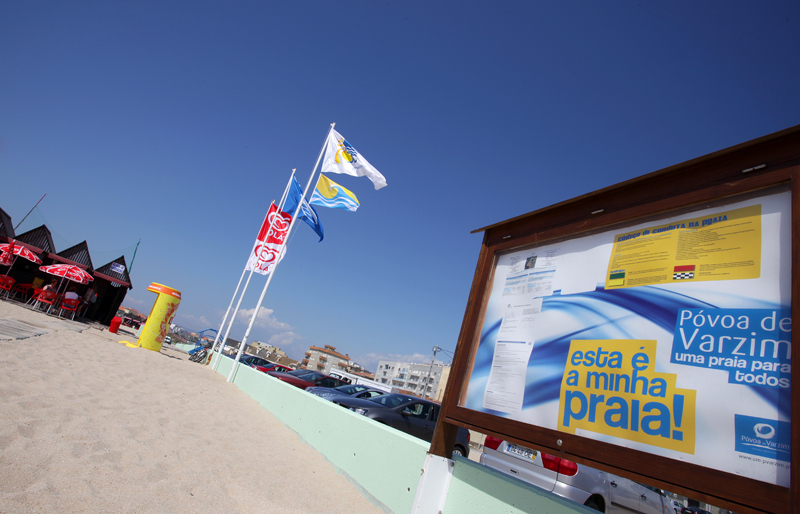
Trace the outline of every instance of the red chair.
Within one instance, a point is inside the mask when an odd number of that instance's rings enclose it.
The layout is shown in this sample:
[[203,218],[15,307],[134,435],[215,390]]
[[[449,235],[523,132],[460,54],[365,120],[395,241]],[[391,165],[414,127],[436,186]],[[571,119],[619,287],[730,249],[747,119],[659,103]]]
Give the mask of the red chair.
[[36,301],[38,299],[38,295],[41,293],[42,289],[38,287],[34,286],[32,287],[34,291],[33,295],[27,300],[26,305],[31,304],[29,305],[33,305]]
[[24,299],[27,300],[28,295],[32,287],[32,284],[16,284],[12,290],[13,296],[11,297],[16,298],[17,294],[20,293],[22,294]]
[[5,291],[6,299],[8,299],[15,282],[15,279],[5,275],[0,276],[0,291]]
[[60,305],[59,312],[58,316],[60,317],[65,310],[72,313],[71,319],[74,320],[77,309],[80,304],[80,299],[64,299]]
[[41,290],[37,296],[36,301],[34,304],[34,308],[37,309],[39,308],[40,304],[44,303],[49,305],[47,313],[49,313],[53,306],[56,302],[58,298],[57,293],[50,291]]

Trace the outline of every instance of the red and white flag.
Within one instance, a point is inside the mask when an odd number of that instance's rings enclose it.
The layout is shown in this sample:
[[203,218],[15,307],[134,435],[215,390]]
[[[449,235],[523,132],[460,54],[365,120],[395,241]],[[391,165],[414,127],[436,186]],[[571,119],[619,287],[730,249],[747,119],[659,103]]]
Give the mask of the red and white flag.
[[253,247],[245,269],[249,271],[251,270],[263,275],[269,274],[278,260],[278,256],[285,243],[292,216],[285,212],[279,210],[277,206],[273,203],[270,208]]

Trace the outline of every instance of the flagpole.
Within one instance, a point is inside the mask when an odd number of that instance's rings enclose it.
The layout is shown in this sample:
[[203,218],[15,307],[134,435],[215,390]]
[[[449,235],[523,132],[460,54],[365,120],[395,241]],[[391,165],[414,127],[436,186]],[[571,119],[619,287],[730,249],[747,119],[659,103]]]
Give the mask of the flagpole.
[[[230,310],[239,292],[239,288],[247,270],[247,264],[249,261],[249,255],[243,270],[242,275],[230,303],[228,310],[225,315],[216,337],[214,345],[212,348],[212,353],[217,350],[217,354],[216,359],[212,365],[212,369],[216,370],[218,365],[219,359],[226,344],[227,338],[231,328],[232,322],[235,316],[231,315],[229,319]],[[238,312],[242,299],[246,291],[253,273],[253,270],[251,270],[240,297],[239,302],[234,313]],[[224,328],[226,320],[228,321],[228,327],[222,340],[222,344],[218,349],[217,345],[220,335]],[[269,214],[269,208],[262,224],[266,221]],[[274,202],[274,199],[271,203],[271,206]]]
[[35,205],[17,225],[14,229],[16,231],[17,227],[18,229],[19,227],[38,205],[43,199],[46,195],[48,193],[45,193]]
[[303,205],[303,200],[312,181],[315,175],[320,162],[325,151],[328,139],[336,123],[332,123],[328,133],[325,138],[320,152],[309,179],[306,187],[296,208],[285,239],[286,243],[282,246],[275,264],[263,288],[253,315],[251,319],[228,376],[227,382],[231,382],[241,357],[241,355],[246,344],[262,305],[264,297],[280,263],[282,255],[285,253],[289,240],[295,224],[299,218]]
[[[236,289],[232,297],[228,308],[224,316],[219,330],[216,335],[211,351],[212,355],[216,351],[220,336],[232,307],[238,293],[247,270],[246,271],[246,264],[242,272],[241,276]],[[206,365],[210,364],[211,361],[210,358]]]
[[317,160],[308,181],[306,188],[303,193],[304,198],[308,190],[321,160],[324,154],[329,137],[334,128],[336,123],[332,123],[323,143],[322,147]]
[[212,367],[213,370],[217,370],[225,346],[231,329],[235,314],[238,313],[244,296],[251,280],[255,267],[249,271],[250,272],[235,309],[228,320],[228,325],[217,353],[216,359]]
[[130,265],[128,267],[128,273],[130,278],[130,274],[132,271],[132,267],[135,260],[136,252],[137,254],[139,244],[141,243],[141,237],[139,241],[138,241],[133,254]]
[[[230,314],[230,309],[235,299],[244,276],[247,270],[247,263],[250,260],[249,255],[236,290],[231,300],[231,302],[216,337],[214,345],[212,348],[212,355],[217,347],[218,340],[227,319],[228,326],[222,339],[222,343],[219,347],[213,364],[212,369],[217,370],[219,362],[232,326],[235,315],[238,311],[255,269],[255,265],[251,270],[242,292],[235,310]],[[293,169],[286,187],[279,203],[278,210],[282,211],[283,205],[288,194],[296,169]],[[265,242],[272,230],[275,220],[270,221],[270,227],[265,238]],[[269,208],[264,220],[265,222],[269,214]],[[263,248],[264,241],[259,248]]]

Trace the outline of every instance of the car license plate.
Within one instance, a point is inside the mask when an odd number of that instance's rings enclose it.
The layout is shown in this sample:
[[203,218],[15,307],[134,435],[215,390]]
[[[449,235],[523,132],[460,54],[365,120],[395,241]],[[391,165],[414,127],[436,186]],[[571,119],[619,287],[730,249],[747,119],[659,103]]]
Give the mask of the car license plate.
[[523,457],[527,459],[534,460],[537,454],[538,453],[534,450],[512,444],[509,443],[505,451],[509,453]]

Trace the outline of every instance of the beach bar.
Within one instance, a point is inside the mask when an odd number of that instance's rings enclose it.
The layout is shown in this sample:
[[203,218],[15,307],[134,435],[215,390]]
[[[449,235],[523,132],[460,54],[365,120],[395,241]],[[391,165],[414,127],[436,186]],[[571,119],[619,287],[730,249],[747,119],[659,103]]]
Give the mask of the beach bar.
[[[98,301],[86,310],[84,316],[88,319],[108,326],[124,299],[128,290],[133,289],[124,255],[95,269],[90,253],[87,242],[83,241],[58,253],[50,231],[45,224],[16,236],[11,218],[4,210],[0,209],[0,243],[13,243],[23,246],[38,256],[42,261],[41,265],[64,264],[73,265],[90,274],[94,279],[89,285],[79,285],[77,292],[82,296],[89,287],[95,287]],[[29,284],[33,287],[42,287],[54,277],[39,270],[39,265],[24,259],[16,259],[11,269],[7,268],[2,272],[15,279],[15,284]]]

